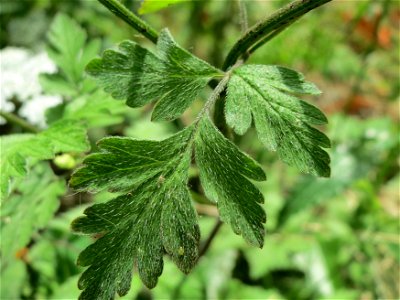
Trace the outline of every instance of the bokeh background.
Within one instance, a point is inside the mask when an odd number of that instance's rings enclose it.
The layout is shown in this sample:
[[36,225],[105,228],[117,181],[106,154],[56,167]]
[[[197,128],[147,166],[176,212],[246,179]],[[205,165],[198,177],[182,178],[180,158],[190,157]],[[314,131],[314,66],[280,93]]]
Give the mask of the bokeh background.
[[[189,276],[185,276],[166,258],[164,271],[156,288],[150,291],[144,288],[136,275],[126,299],[394,299],[400,298],[399,257],[399,43],[400,5],[398,1],[336,0],[308,14],[252,55],[247,63],[281,65],[301,71],[324,92],[321,96],[307,98],[328,116],[329,124],[322,128],[331,139],[332,176],[328,180],[305,175],[279,161],[277,155],[263,149],[252,129],[243,137],[235,136],[235,143],[261,163],[269,179],[258,185],[265,196],[264,207],[267,213],[267,232],[264,249],[251,248],[224,224],[208,252]],[[150,107],[134,110],[112,99],[98,103],[103,94],[85,97],[85,88],[73,89],[86,79],[83,71],[85,60],[76,65],[77,77],[67,85],[57,85],[57,78],[66,74],[61,63],[51,55],[55,51],[65,55],[62,42],[52,40],[48,32],[58,30],[61,36],[87,36],[81,46],[92,44],[91,58],[125,39],[132,39],[150,48],[155,47],[94,0],[40,0],[20,1],[2,0],[0,12],[1,110],[14,113],[39,128],[45,128],[62,108],[69,107],[72,114],[77,112],[84,98],[84,111],[100,107],[104,115],[93,115],[89,122],[89,137],[94,149],[96,140],[106,135],[123,135],[139,138],[162,139],[174,133],[194,119],[209,91],[205,92],[177,123],[150,123]],[[111,199],[112,195],[104,192],[99,194],[77,193],[67,188],[65,184],[73,168],[81,162],[84,152],[57,156],[49,170],[48,163],[33,163],[28,177],[14,184],[8,203],[1,211],[2,240],[1,299],[75,299],[79,294],[76,283],[82,269],[75,266],[77,255],[96,238],[73,235],[68,224],[89,205]],[[219,68],[227,52],[241,33],[238,1],[228,0],[183,1],[162,10],[144,11],[143,17],[158,29],[168,27],[179,44]],[[194,192],[203,238],[211,231],[217,217],[217,211],[199,192]],[[250,26],[289,1],[244,1]],[[0,119],[2,135],[21,132],[20,127]],[[141,8],[141,1],[125,0],[126,6],[135,11]],[[36,209],[38,223],[31,224],[24,212],[29,213]],[[191,185],[198,186],[197,173],[193,169]],[[12,219],[18,219],[18,231],[9,225]],[[40,206],[46,199],[51,199],[52,203]],[[53,213],[42,220],[49,210]]]

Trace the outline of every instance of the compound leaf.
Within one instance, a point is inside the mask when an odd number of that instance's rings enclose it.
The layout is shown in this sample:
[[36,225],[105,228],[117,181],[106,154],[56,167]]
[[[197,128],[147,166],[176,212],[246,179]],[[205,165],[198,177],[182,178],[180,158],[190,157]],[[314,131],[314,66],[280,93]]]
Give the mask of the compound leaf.
[[158,41],[156,54],[131,41],[124,41],[119,46],[119,50],[106,50],[101,58],[92,60],[87,67],[87,72],[95,78],[102,87],[116,99],[126,99],[127,106],[139,107],[153,101],[158,101],[152,115],[152,120],[172,120],[180,116],[190,105],[211,78],[221,75],[219,71],[180,47],[172,38],[169,32],[166,28],[161,33]]
[[305,81],[303,75],[295,71],[280,66],[246,65],[234,70],[228,85],[225,112],[227,123],[239,134],[244,134],[251,125],[253,119],[259,138],[266,147],[273,151],[277,151],[281,159],[285,162],[296,167],[304,172],[326,177],[330,176],[329,156],[321,147],[330,147],[330,140],[322,133],[310,125],[322,125],[328,121],[323,113],[315,107],[288,93],[309,94],[319,94],[320,92],[313,84]]
[[241,234],[249,243],[259,247],[263,247],[264,237],[264,231],[263,224],[266,220],[265,212],[259,204],[263,202],[263,195],[247,178],[259,181],[266,180],[265,174],[259,165],[251,158],[242,152],[233,144],[223,136],[208,118],[204,118],[199,125],[199,132],[195,139],[195,157],[200,173],[200,179],[206,195],[209,199],[217,203],[222,220],[230,225],[236,234]]
[[114,191],[124,191],[122,195],[106,203],[94,205],[85,211],[85,216],[76,219],[72,224],[73,230],[86,234],[99,234],[104,235],[81,253],[77,264],[89,267],[80,278],[79,287],[84,290],[81,295],[81,299],[112,299],[116,293],[123,295],[129,291],[134,264],[144,284],[150,288],[155,286],[163,268],[163,255],[165,250],[181,270],[187,274],[193,267],[198,258],[198,244],[200,236],[196,215],[187,186],[189,168],[191,160],[191,149],[189,145],[193,132],[192,126],[163,141],[147,141],[116,137],[102,139],[99,144],[100,152],[89,156],[85,159],[83,167],[73,174],[70,185],[79,189],[96,189],[107,188]]
[[42,76],[42,82],[46,91],[53,92],[60,92],[67,95],[71,94],[74,89],[74,85],[80,84],[83,77],[83,72],[86,65],[98,52],[100,48],[100,40],[92,40],[86,44],[87,35],[77,22],[66,15],[62,14],[58,14],[51,25],[48,36],[50,47],[46,48],[49,56],[57,65],[62,71],[72,86],[69,85],[54,74],[47,74]]
[[88,143],[86,137],[86,131],[84,126],[76,121],[68,120],[63,120],[54,123],[47,129],[38,134],[17,134],[4,136],[0,137],[1,149],[1,161],[0,165],[1,169],[0,183],[2,199],[9,193],[9,185],[12,178],[19,178],[24,177],[27,173],[28,166],[37,160],[41,160],[52,159],[59,152],[80,152],[88,150]]

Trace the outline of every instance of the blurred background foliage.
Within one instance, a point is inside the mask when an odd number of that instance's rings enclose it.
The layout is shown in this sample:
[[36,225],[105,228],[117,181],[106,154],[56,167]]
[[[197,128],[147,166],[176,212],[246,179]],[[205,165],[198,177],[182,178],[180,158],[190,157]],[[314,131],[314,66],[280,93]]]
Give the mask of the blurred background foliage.
[[[144,288],[136,275],[126,299],[394,299],[400,298],[399,215],[399,43],[400,9],[399,1],[334,1],[310,13],[251,55],[249,63],[282,65],[301,71],[325,93],[321,96],[308,99],[328,115],[329,125],[322,129],[331,137],[332,178],[324,179],[304,175],[278,161],[276,155],[265,150],[250,131],[244,137],[235,136],[235,142],[265,166],[269,181],[258,185],[266,199],[264,206],[268,216],[266,241],[263,249],[252,248],[226,226],[222,227],[208,252],[189,276],[184,276],[167,258],[163,274],[156,288],[150,291]],[[39,100],[26,114],[20,113],[27,101],[16,92],[4,95],[5,79],[2,75],[2,107],[29,120],[29,113],[42,116],[44,128],[58,119],[72,116],[86,121],[91,146],[95,149],[95,141],[106,135],[123,135],[139,138],[162,139],[177,131],[194,119],[204,100],[200,98],[179,120],[172,123],[150,123],[149,108],[131,109],[105,95],[83,73],[86,62],[103,50],[125,39],[132,39],[149,47],[154,47],[136,32],[101,6],[97,1],[71,0],[65,1],[53,0],[3,1],[0,6],[2,74],[5,63],[16,73],[21,71],[18,61],[9,61],[6,51],[22,49],[33,56],[46,51],[58,71],[52,74],[41,74],[39,80],[43,95],[56,95],[60,100],[45,111]],[[72,235],[69,225],[90,203],[106,201],[112,197],[109,193],[92,194],[71,192],[66,184],[73,168],[80,163],[85,153],[69,153],[56,156],[50,164],[33,160],[28,177],[15,181],[1,214],[2,233],[1,299],[75,299],[79,293],[76,285],[81,269],[74,264],[77,256],[94,238]],[[130,9],[144,13],[143,17],[157,28],[168,27],[177,41],[198,56],[219,67],[230,47],[241,34],[238,1],[224,0],[180,1],[169,7],[141,7],[141,1],[124,0]],[[190,181],[199,214],[203,239],[212,229],[218,212],[201,194],[196,170],[192,169]],[[285,0],[266,1],[244,1],[250,25],[289,2]],[[79,61],[67,61],[67,52],[73,47],[88,54]],[[1,126],[2,135],[21,133],[21,128],[4,121]],[[73,36],[73,46],[59,37]],[[67,15],[54,22],[57,13]]]

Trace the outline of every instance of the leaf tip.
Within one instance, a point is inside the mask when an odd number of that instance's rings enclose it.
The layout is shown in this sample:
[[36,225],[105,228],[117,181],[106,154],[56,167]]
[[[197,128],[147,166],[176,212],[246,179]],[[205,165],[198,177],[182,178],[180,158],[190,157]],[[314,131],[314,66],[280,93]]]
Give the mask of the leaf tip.
[[98,70],[102,63],[102,59],[100,58],[93,58],[85,67],[85,72],[89,75],[94,76],[96,75]]
[[70,225],[71,231],[75,232],[76,233],[83,233],[81,226],[81,224],[82,220],[87,219],[87,216],[80,216],[72,221]]
[[331,168],[328,166],[325,171],[324,169],[319,175],[322,177],[326,178],[330,178],[331,176]]

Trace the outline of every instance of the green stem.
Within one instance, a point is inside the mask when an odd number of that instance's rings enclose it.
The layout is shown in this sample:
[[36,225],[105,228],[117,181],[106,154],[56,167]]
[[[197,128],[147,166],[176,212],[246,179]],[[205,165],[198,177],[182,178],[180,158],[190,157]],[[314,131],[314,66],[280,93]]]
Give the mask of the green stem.
[[152,42],[156,44],[158,37],[158,33],[153,27],[133,13],[121,3],[117,0],[97,0],[102,4],[118,17],[125,21],[128,24]]
[[0,116],[2,117],[8,122],[12,124],[14,124],[20,127],[26,131],[29,132],[34,133],[38,133],[41,131],[35,127],[27,122],[23,119],[12,113],[7,112],[3,111],[0,111]]
[[256,51],[259,48],[272,39],[283,31],[292,24],[298,20],[296,19],[295,19],[280,28],[276,30],[271,32],[270,34],[266,36],[258,42],[248,50],[248,54],[250,55]]
[[231,71],[227,72],[226,72],[224,76],[218,84],[214,89],[212,93],[207,100],[201,111],[199,113],[197,117],[195,122],[198,123],[201,118],[207,113],[208,113],[210,109],[219,98],[220,96],[224,91],[228,83],[229,79],[231,75]]
[[296,0],[277,11],[265,19],[259,22],[246,31],[246,33],[237,41],[228,54],[223,65],[223,70],[226,70],[230,67],[235,64],[239,57],[246,54],[253,45],[272,33],[274,31],[279,30],[294,20],[299,18],[314,9],[333,0]]
[[203,117],[204,115],[208,114],[210,110],[218,100],[220,100],[221,95],[223,94],[228,84],[231,75],[234,69],[240,66],[243,62],[242,60],[239,60],[230,70],[226,72],[224,76],[220,81],[218,84],[214,89],[212,93],[207,100],[201,111],[199,113],[195,121],[196,127],[197,128],[199,122]]

